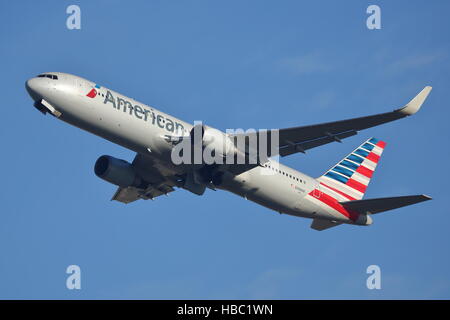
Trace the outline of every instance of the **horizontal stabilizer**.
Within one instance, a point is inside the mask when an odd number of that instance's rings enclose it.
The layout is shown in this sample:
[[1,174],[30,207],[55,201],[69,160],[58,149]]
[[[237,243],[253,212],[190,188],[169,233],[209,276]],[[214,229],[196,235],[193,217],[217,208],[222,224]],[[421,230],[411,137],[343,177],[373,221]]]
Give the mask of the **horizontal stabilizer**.
[[311,228],[315,230],[320,231],[333,227],[340,225],[341,223],[329,220],[315,219],[314,219],[311,225]]
[[408,196],[392,197],[372,199],[360,200],[341,202],[340,203],[345,209],[355,211],[361,214],[374,214],[410,205],[433,199],[431,197],[424,195],[411,195],[413,196]]

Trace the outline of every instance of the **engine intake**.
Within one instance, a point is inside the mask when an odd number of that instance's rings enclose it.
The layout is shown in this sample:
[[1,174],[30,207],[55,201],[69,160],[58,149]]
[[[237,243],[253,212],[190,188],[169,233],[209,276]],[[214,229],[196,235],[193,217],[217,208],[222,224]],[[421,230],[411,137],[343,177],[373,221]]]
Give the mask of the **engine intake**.
[[115,158],[111,156],[105,155],[101,155],[97,160],[94,167],[94,171],[97,176],[102,179],[106,181],[121,187],[130,187],[128,186],[140,187],[142,183],[142,179],[137,175],[132,165],[128,162],[124,160]]

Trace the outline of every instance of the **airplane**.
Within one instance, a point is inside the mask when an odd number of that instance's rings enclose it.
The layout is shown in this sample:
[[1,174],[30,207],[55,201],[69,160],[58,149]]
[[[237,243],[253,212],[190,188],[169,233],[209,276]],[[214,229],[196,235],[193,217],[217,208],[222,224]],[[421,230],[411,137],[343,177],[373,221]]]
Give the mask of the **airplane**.
[[[420,109],[432,88],[427,86],[405,106],[390,112],[327,123],[279,129],[270,131],[277,140],[274,148],[268,148],[267,157],[251,157],[251,147],[248,142],[254,138],[261,139],[269,134],[265,130],[256,130],[251,132],[227,133],[203,124],[190,124],[96,83],[74,75],[58,72],[45,72],[27,80],[25,86],[34,103],[34,107],[44,114],[50,114],[58,119],[136,152],[134,160],[130,162],[107,155],[100,156],[94,166],[94,172],[100,178],[118,187],[112,199],[126,204],[141,199],[147,200],[171,193],[178,187],[202,196],[207,189],[228,191],[282,214],[312,219],[311,228],[320,231],[344,224],[363,226],[371,225],[373,220],[371,215],[429,200],[427,194],[368,199],[362,199],[386,145],[384,141],[372,137],[365,141],[344,158],[316,179],[280,163],[273,157],[283,157],[333,142],[337,142],[354,135],[359,131],[413,115]],[[182,143],[192,144],[194,150],[212,149],[216,158],[235,157],[239,154],[244,156],[244,162],[190,162],[174,163],[173,150]],[[245,142],[243,149],[237,146],[236,141],[243,138]],[[266,141],[256,147],[262,149]]]

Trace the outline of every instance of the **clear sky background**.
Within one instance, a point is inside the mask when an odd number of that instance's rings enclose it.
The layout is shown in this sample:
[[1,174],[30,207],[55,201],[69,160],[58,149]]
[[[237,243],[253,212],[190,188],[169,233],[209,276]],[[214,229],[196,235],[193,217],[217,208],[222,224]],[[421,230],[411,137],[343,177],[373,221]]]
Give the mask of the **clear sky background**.
[[[448,196],[450,49],[450,1],[359,1],[0,1],[0,11],[2,123],[0,127],[2,180],[0,198],[0,298],[124,299],[197,299],[234,298],[238,299],[369,298],[450,298],[449,213]],[[426,85],[435,87],[422,109],[416,116],[365,131],[347,140],[281,159],[285,163],[316,178],[371,135],[389,143],[366,194],[367,198],[425,193],[433,197],[432,201],[374,216],[375,223],[369,227],[341,226],[320,233],[309,228],[310,220],[281,215],[226,192],[208,190],[202,198],[180,189],[166,197],[126,205],[109,201],[116,188],[94,176],[93,167],[98,155],[107,154],[130,160],[134,153],[36,111],[24,87],[25,80],[45,71],[60,71],[79,75],[187,121],[201,120],[216,128],[278,128],[318,123],[383,112],[402,106]],[[73,263],[82,269],[82,290],[66,290],[66,268]],[[366,7],[377,3],[382,9],[382,30],[366,29]],[[379,264],[382,274],[382,290],[366,289],[366,267]],[[66,29],[66,7],[72,3],[81,6],[81,30]]]

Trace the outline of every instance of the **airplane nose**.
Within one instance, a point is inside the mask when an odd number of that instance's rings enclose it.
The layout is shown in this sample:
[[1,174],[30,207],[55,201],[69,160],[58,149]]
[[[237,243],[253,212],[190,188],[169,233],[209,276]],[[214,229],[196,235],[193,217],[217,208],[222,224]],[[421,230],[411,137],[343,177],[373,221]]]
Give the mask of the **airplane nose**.
[[25,84],[26,89],[27,91],[34,101],[37,101],[42,99],[42,98],[39,93],[39,88],[38,79],[34,78],[30,78],[32,79],[27,80]]

